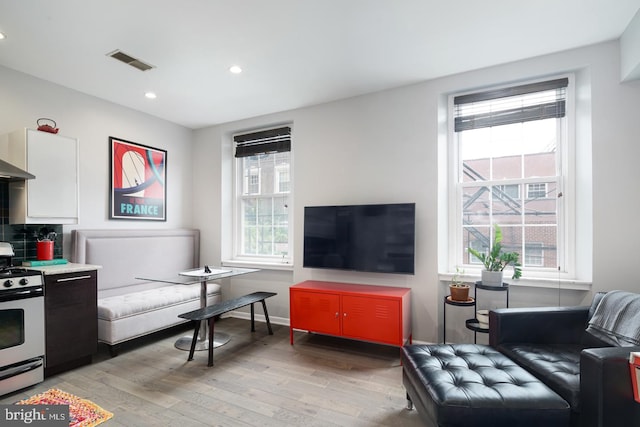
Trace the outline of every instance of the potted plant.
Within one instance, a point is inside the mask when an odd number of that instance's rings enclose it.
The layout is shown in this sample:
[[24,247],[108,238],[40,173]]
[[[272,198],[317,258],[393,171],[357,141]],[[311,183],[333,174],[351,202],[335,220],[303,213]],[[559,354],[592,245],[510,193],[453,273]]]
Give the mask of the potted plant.
[[489,286],[502,286],[503,270],[508,266],[513,266],[513,272],[512,279],[516,279],[520,278],[522,273],[520,267],[519,258],[519,254],[515,252],[503,252],[502,247],[502,233],[500,227],[494,223],[494,240],[491,249],[488,253],[482,253],[472,248],[468,248],[468,252],[480,260],[484,267],[482,274],[482,284]]
[[462,281],[461,277],[464,273],[464,270],[460,270],[457,266],[456,271],[450,282],[449,286],[450,290],[450,297],[452,301],[462,301],[464,302],[469,301],[469,292],[470,286]]

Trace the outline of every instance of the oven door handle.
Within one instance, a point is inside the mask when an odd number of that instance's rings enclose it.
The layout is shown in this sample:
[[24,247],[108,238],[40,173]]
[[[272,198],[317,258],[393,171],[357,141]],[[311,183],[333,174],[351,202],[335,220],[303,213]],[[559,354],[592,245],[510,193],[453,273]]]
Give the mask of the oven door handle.
[[43,357],[39,357],[27,361],[24,363],[19,365],[6,368],[0,371],[0,381],[14,377],[36,369],[43,366]]
[[33,287],[24,289],[12,289],[0,292],[0,302],[5,302],[24,299],[32,298],[42,296],[44,295],[44,291],[42,286]]

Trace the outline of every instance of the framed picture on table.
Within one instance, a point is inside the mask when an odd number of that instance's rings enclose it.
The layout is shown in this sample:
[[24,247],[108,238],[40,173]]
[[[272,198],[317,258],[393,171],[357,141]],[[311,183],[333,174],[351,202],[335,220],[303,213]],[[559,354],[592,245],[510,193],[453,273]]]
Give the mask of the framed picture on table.
[[109,219],[166,221],[166,177],[167,151],[113,137],[109,137],[110,151],[110,206]]

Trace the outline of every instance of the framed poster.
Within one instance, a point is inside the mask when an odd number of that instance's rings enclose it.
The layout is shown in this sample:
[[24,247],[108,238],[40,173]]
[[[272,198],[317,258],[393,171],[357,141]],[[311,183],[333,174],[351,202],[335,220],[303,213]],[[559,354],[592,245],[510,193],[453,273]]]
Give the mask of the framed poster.
[[110,219],[151,220],[166,221],[166,170],[167,154],[166,150],[158,149],[113,137],[109,137],[111,166],[110,173]]

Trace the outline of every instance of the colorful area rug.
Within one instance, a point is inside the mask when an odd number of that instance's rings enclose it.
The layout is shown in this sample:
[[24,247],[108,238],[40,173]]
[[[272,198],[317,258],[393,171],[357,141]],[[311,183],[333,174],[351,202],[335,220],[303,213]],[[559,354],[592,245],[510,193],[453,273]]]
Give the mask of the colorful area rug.
[[50,389],[47,391],[16,403],[17,404],[44,405],[69,405],[70,427],[91,427],[96,426],[113,417],[113,414],[103,409],[99,406],[90,401],[65,392],[58,389]]

